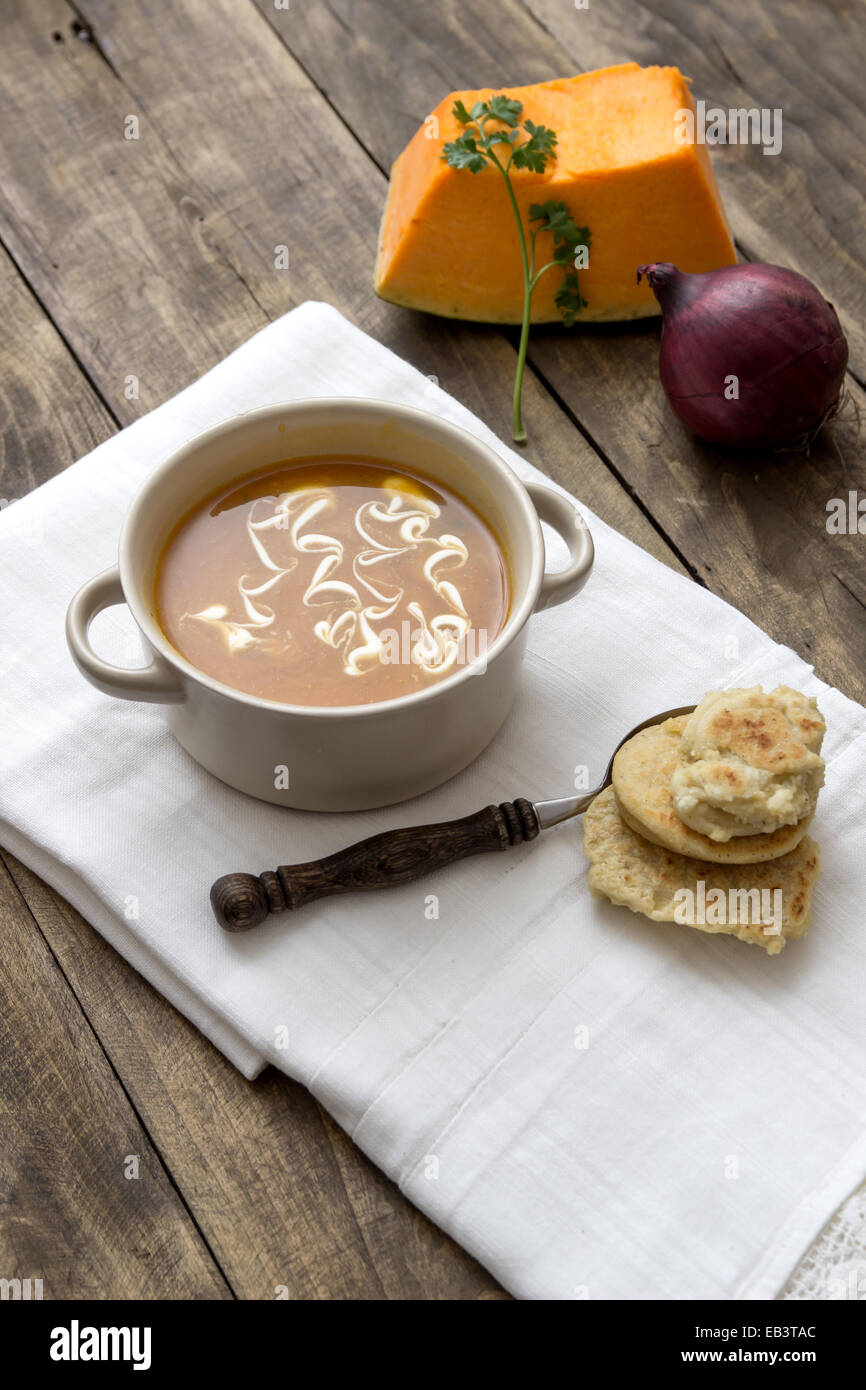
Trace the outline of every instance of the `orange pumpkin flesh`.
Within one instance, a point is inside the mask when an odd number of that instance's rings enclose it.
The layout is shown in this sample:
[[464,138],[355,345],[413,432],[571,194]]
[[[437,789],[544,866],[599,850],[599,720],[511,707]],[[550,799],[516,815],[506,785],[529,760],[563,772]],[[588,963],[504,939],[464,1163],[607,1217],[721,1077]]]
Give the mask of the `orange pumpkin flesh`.
[[[591,230],[590,266],[580,272],[580,290],[588,302],[580,317],[585,321],[626,320],[660,312],[647,283],[636,284],[635,266],[651,261],[670,261],[692,274],[735,263],[736,257],[705,144],[679,144],[677,112],[695,106],[685,79],[675,67],[643,67],[630,63],[577,76],[508,90],[506,94],[523,102],[523,117],[554,129],[558,138],[556,157],[543,174],[513,169],[511,178],[526,227],[530,203],[563,200],[577,223]],[[376,293],[393,303],[450,317],[488,322],[520,323],[523,310],[523,280],[516,224],[501,174],[491,167],[476,174],[450,167],[440,158],[445,144],[463,131],[451,112],[458,96],[468,107],[495,94],[487,89],[448,95],[394,163],[382,222],[375,276]],[[555,268],[542,277],[533,295],[532,322],[558,321],[562,317],[553,299],[563,277]],[[538,236],[536,267],[550,259],[552,244],[548,233]]]

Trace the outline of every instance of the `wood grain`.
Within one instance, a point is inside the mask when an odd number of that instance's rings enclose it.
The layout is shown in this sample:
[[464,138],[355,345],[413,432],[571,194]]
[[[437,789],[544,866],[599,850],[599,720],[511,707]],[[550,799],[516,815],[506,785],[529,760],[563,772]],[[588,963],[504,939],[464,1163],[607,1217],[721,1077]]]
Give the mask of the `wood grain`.
[[[496,1283],[413,1208],[322,1116],[314,1101],[286,1079],[270,1076],[251,1087],[49,890],[18,865],[20,881],[40,919],[52,925],[58,955],[71,943],[60,927],[73,919],[82,936],[66,965],[79,965],[78,983],[94,1027],[113,1055],[142,1106],[149,1099],[148,1123],[169,1156],[174,1179],[195,1204],[239,1297],[269,1298],[278,1284],[298,1298],[498,1297]],[[15,405],[9,412],[4,444],[4,491],[12,498],[92,446],[111,430],[112,412],[125,423],[177,389],[248,335],[256,304],[241,276],[233,276],[237,307],[229,337],[212,351],[208,334],[199,334],[183,312],[167,327],[162,318],[174,301],[158,288],[156,308],[139,293],[148,267],[169,283],[175,273],[172,248],[139,224],[129,236],[128,200],[151,198],[148,182],[120,181],[110,166],[99,187],[101,206],[88,194],[48,213],[55,191],[42,189],[46,204],[33,204],[34,225],[24,224],[18,252],[32,250],[31,277],[49,297],[75,351],[80,353],[113,406],[110,412],[85,377],[76,377],[76,360],[30,294],[7,300],[15,311],[16,336],[9,349],[17,374]],[[127,98],[110,96],[116,78],[91,41],[75,38],[71,9],[55,6],[48,19],[63,26],[63,44],[81,44],[62,54],[63,82],[46,92],[44,34],[19,33],[8,49],[16,70],[28,73],[43,93],[43,105],[32,116],[37,129],[49,120],[56,100],[90,126],[88,151],[78,151],[75,131],[61,128],[57,160],[80,160],[79,182],[88,182],[88,153],[105,162],[117,146],[113,110],[140,109]],[[56,416],[46,411],[43,437],[36,433],[24,389],[37,399],[46,371],[56,375]],[[92,259],[46,265],[50,249],[77,218],[86,224],[73,250]],[[221,309],[222,300],[212,301],[208,251],[204,251],[203,284],[186,268],[205,315]],[[153,1045],[149,1094],[135,1086],[143,1067],[140,1051],[123,1052],[132,1037]],[[36,129],[15,150],[21,161],[3,190],[26,184]],[[138,403],[117,390],[118,375],[137,366],[143,398]],[[107,306],[92,289],[108,280],[127,302]],[[128,323],[137,318],[136,344],[153,343],[151,353],[127,355]],[[184,1284],[167,1277],[152,1296],[183,1296]],[[181,361],[176,342],[166,354],[163,341],[185,335],[194,358]],[[268,1198],[250,1189],[250,1164],[262,1174]],[[93,219],[113,229],[105,239],[90,237],[87,225]],[[610,493],[627,517],[632,507],[616,487]],[[149,1036],[144,1015],[149,1004],[159,1012]],[[557,445],[567,457],[568,429],[560,428]],[[117,1295],[125,1287],[108,1272],[107,1287]],[[63,189],[68,176],[52,165],[51,172]],[[13,285],[23,288],[21,277],[7,264]],[[329,1155],[340,1147],[339,1174]],[[104,261],[116,252],[116,263],[105,270]],[[212,21],[201,9],[202,28]],[[29,347],[42,347],[41,361]]]
[[[300,1085],[270,1070],[251,1085],[69,906],[10,855],[11,872],[124,1089],[237,1298],[272,1299],[283,1289],[291,1299],[475,1299],[501,1296],[493,1278],[411,1206],[394,1185],[361,1154]],[[183,1284],[168,1271],[161,1288],[154,1282],[150,1296],[182,1297]],[[82,1219],[62,1170],[53,1178],[70,1208],[69,1226]],[[49,1250],[40,1268],[55,1272],[55,1259]],[[92,1223],[99,1227],[97,1172]],[[43,1099],[50,1117],[54,1104],[48,1095]]]
[[756,147],[715,146],[714,163],[739,241],[749,258],[786,264],[815,280],[838,307],[852,346],[852,362],[861,385],[866,379],[866,269],[862,254],[862,229],[866,215],[866,168],[862,156],[866,125],[859,74],[866,70],[866,28],[862,3],[801,5],[794,0],[732,0],[723,7],[678,0],[610,0],[580,8],[566,0],[497,0],[496,5],[435,6],[424,0],[331,0],[330,4],[278,11],[268,0],[254,2],[382,168],[386,171],[427,114],[453,89],[518,86],[628,61],[678,65],[709,105],[783,109],[782,154],[766,157]]
[[[783,262],[814,278],[832,298],[851,338],[853,370],[863,379],[860,336],[866,271],[847,272],[861,237],[863,199],[842,188],[844,172],[860,159],[857,133],[864,121],[849,85],[834,105],[835,161],[828,161],[829,118],[821,102],[833,70],[797,88],[790,74],[805,75],[806,64],[821,63],[801,24],[783,30],[788,76],[775,73],[769,57],[744,63],[749,90],[736,83],[714,36],[721,22],[710,8],[673,2],[662,14],[628,0],[578,10],[560,0],[505,1],[493,8],[431,7],[421,1],[375,4],[342,0],[315,9],[308,23],[257,0],[263,15],[301,61],[381,167],[386,168],[418,125],[449,89],[489,84],[498,88],[626,60],[677,64],[694,77],[696,93],[721,104],[782,105],[790,122],[781,157],[732,146],[720,150],[716,164],[734,231],[750,255]],[[702,444],[686,432],[669,410],[658,381],[658,324],[646,321],[636,325],[533,330],[529,358],[536,371],[698,579],[814,664],[818,673],[859,700],[866,696],[866,553],[858,535],[827,536],[827,503],[853,489],[866,496],[866,470],[857,413],[866,421],[866,392],[850,377],[851,404],[808,456],[744,455]],[[723,28],[741,58],[742,33],[763,23],[752,0],[734,0],[725,10]],[[821,21],[837,65],[850,25],[849,17],[824,8]],[[377,42],[386,9],[400,39],[401,62],[390,63]],[[728,639],[723,620],[700,640],[722,652]],[[340,30],[353,36],[353,62],[347,65],[335,35]],[[751,235],[757,219],[764,233]]]
[[[589,370],[576,382],[570,353],[561,338],[542,334],[534,360],[545,381],[558,390],[644,499],[652,496],[654,516],[692,559],[705,583],[815,665],[817,673],[861,701],[866,697],[866,557],[860,534],[828,535],[827,503],[854,490],[866,496],[866,469],[860,421],[866,419],[866,339],[863,332],[866,272],[861,253],[866,191],[862,152],[866,115],[848,77],[866,51],[862,8],[816,5],[806,21],[801,8],[784,0],[736,0],[722,10],[681,2],[651,7],[624,0],[580,12],[551,0],[530,0],[529,8],[575,61],[588,68],[633,57],[642,62],[675,62],[694,79],[695,90],[713,105],[780,108],[784,114],[782,154],[767,158],[756,147],[717,147],[716,167],[736,239],[748,257],[786,264],[813,279],[836,307],[851,345],[850,405],[808,456],[738,455],[693,440],[674,418],[653,379],[657,343],[646,334],[618,337],[605,330],[587,335]],[[606,393],[591,389],[599,378],[637,383],[625,411]],[[722,645],[721,630],[705,638]]]
[[13,502],[113,434],[117,426],[9,257],[0,249],[0,299],[3,305],[3,331],[0,335],[0,500],[4,505]]
[[[494,330],[458,328],[384,305],[372,292],[372,269],[385,180],[254,7],[217,0],[179,0],[170,7],[148,0],[122,6],[47,0],[38,17],[24,5],[4,30],[5,75],[0,111],[6,137],[0,150],[0,236],[123,424],[179,391],[265,323],[307,298],[326,299],[464,402],[507,438],[514,346]],[[533,423],[532,459],[607,520],[670,565],[679,561],[652,519],[633,501],[539,383],[529,380],[525,403]],[[49,126],[52,146],[34,178],[29,168]],[[139,141],[123,140],[125,115],[141,117]],[[315,130],[315,144],[284,137],[289,126]],[[84,16],[97,40],[84,43],[70,31]],[[289,271],[274,268],[276,246],[289,247]],[[130,374],[141,383],[137,401],[124,395]],[[53,120],[57,103],[75,118],[65,125]]]
[[169,1178],[161,1160],[27,908],[5,868],[0,865],[0,913],[4,926],[4,946],[0,963],[0,1033],[3,1061],[3,1086],[0,1092],[0,1206],[0,1270],[5,1278],[42,1278],[44,1298],[144,1298],[165,1297],[223,1299],[232,1294]]
[[[42,944],[40,961],[45,977],[93,1046],[57,1049],[38,1024],[43,1009],[33,992],[18,998],[7,1024],[23,1041],[28,1066],[37,1077],[48,1068],[63,1073],[50,1095],[40,1087],[40,1109],[18,1108],[3,1166],[4,1206],[0,1251],[5,1277],[43,1277],[46,1297],[225,1297],[228,1286],[242,1298],[273,1298],[278,1287],[293,1298],[482,1298],[503,1296],[489,1275],[420,1215],[327,1118],[301,1086],[271,1072],[251,1086],[56,894],[7,854],[18,892],[0,869],[0,916],[8,942],[21,930]],[[114,432],[113,417],[8,257],[0,256],[0,282],[6,311],[2,344],[2,490],[12,501]],[[191,1283],[190,1257],[169,1258],[170,1245],[144,1219],[134,1261],[126,1260],[114,1210],[114,1192],[103,1193],[105,1137],[131,1102],[151,1139],[129,1141],[136,1153],[155,1145],[157,1168],[181,1190],[226,1276],[217,1294]],[[67,1099],[94,1047],[103,1064],[84,1113]],[[63,1165],[53,1137],[55,1105],[62,1111],[59,1128],[76,1123],[76,1166]],[[14,1163],[34,1145],[47,1150],[38,1170],[17,1171]],[[4,1103],[14,1109],[20,1097],[7,1087]],[[19,1064],[8,1049],[10,1077]],[[39,937],[34,916],[51,947]]]
[[[786,107],[786,164],[771,185],[756,162],[724,151],[719,174],[744,252],[804,269],[832,296],[852,338],[854,372],[864,381],[862,226],[862,26],[856,6],[736,1],[726,8],[613,2],[578,12],[565,0],[434,6],[420,0],[339,0],[282,11],[224,0],[81,0],[8,3],[0,55],[0,236],[11,259],[0,259],[5,351],[0,359],[0,498],[13,499],[193,380],[269,320],[307,297],[324,298],[451,391],[507,439],[514,342],[494,329],[452,325],[380,304],[370,284],[387,165],[446,90],[483,83],[502,87],[626,58],[680,62],[708,98],[749,97]],[[0,914],[14,945],[3,965],[12,1143],[0,1161],[13,1198],[1,1256],[25,1277],[46,1271],[46,1295],[272,1298],[278,1285],[297,1298],[502,1298],[492,1278],[408,1205],[297,1084],[271,1073],[250,1086],[52,891],[9,858],[17,889],[0,868]],[[525,397],[532,460],[663,562],[687,569],[818,663],[819,672],[855,694],[863,691],[863,564],[856,538],[825,536],[823,502],[862,483],[861,449],[847,425],[809,460],[751,466],[698,448],[669,417],[655,382],[656,328],[537,334]],[[115,1146],[147,1153],[153,1183],[116,1185]],[[274,269],[275,246],[290,247],[290,272]],[[128,116],[139,118],[139,140],[123,140]]]
[[862,3],[842,4],[820,0],[805,6],[794,0],[732,0],[724,6],[693,4],[686,0],[612,0],[580,10],[556,0],[528,0],[528,9],[582,71],[632,59],[642,64],[673,63],[692,78],[694,91],[714,107],[782,110],[782,147],[779,156],[764,156],[757,146],[715,146],[712,153],[738,243],[748,258],[786,265],[813,279],[837,308],[851,347],[851,368],[862,386],[866,380],[866,267],[862,253],[862,230],[866,216],[866,168],[862,156],[866,127],[861,83],[854,75],[866,71],[866,17]]

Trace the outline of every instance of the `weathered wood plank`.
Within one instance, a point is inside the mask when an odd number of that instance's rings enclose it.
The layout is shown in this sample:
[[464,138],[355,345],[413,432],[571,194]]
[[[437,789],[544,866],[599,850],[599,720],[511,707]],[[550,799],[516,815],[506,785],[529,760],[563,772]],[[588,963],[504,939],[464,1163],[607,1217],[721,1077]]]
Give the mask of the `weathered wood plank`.
[[[292,1297],[496,1297],[496,1284],[415,1210],[333,1125],[300,1086],[272,1074],[250,1087],[199,1034],[137,976],[62,900],[9,855],[6,862],[63,969],[163,1161],[195,1209],[238,1297],[272,1298],[277,1285],[286,1284]],[[0,284],[5,312],[0,393],[3,494],[12,501],[114,432],[115,423],[10,260],[0,255]],[[46,1296],[79,1296],[92,1288],[59,1241],[48,1250],[22,1242],[18,1227],[28,1228],[32,1183],[11,1210],[2,1245],[4,1271],[28,1270],[45,1279]],[[109,1261],[97,1296],[191,1297],[182,1276],[145,1288],[134,1269],[122,1281]],[[7,877],[0,912],[8,937],[21,919],[29,936],[37,929]],[[75,1200],[65,1174],[51,1170],[47,1214],[36,1230],[41,1240],[59,1208]],[[43,1095],[39,1123],[26,1111],[18,1120],[31,1145],[51,1122],[54,1100]],[[111,1236],[111,1210],[102,1222],[95,1189],[87,1220],[98,1232],[92,1259],[100,1259],[99,1240]],[[69,997],[69,988],[57,965],[55,989]],[[82,1130],[77,1143],[89,1152],[91,1133]],[[57,1091],[56,1105],[66,1105],[66,1088]],[[86,1166],[99,1170],[99,1149]],[[75,1241],[82,1246],[89,1237],[79,1230]]]
[[[828,535],[827,502],[857,488],[866,497],[866,471],[854,421],[847,418],[820,440],[810,456],[748,458],[693,440],[671,414],[656,379],[657,341],[653,333],[630,331],[617,338],[604,330],[583,332],[578,346],[550,333],[540,333],[535,352],[535,363],[611,456],[640,496],[651,500],[655,516],[691,560],[708,586],[753,618],[777,640],[786,643],[815,665],[818,674],[861,701],[866,697],[866,558],[860,534]],[[722,630],[702,633],[700,639],[723,652],[726,635]],[[592,387],[601,379],[617,383],[612,394],[604,395]],[[575,354],[581,358],[581,371],[575,372]]]
[[[861,158],[866,118],[852,72],[863,69],[866,50],[862,12],[825,4],[803,9],[784,0],[737,0],[722,10],[676,2],[660,8],[623,0],[581,12],[548,0],[530,0],[529,8],[582,66],[595,67],[633,56],[640,62],[674,62],[693,77],[696,89],[711,105],[782,108],[784,137],[781,155],[766,157],[755,147],[716,147],[719,178],[738,242],[750,258],[786,263],[813,279],[835,303],[850,341],[852,370],[861,384],[866,376],[866,271],[861,252],[866,199],[866,169]],[[810,457],[750,459],[692,441],[670,412],[655,381],[656,343],[642,334],[635,354],[626,335],[614,344],[604,331],[586,335],[592,364],[587,377],[629,371],[637,389],[630,412],[575,381],[572,355],[561,337],[543,336],[534,363],[617,460],[630,459],[627,476],[641,496],[653,498],[654,513],[668,534],[679,539],[687,555],[704,554],[699,569],[707,583],[817,665],[818,672],[858,699],[866,697],[866,558],[860,534],[828,535],[827,503],[854,490],[866,497],[866,466],[856,411],[863,419],[866,395],[850,380],[851,407],[818,442]]]
[[[42,1277],[45,1298],[227,1298],[232,1294],[176,1193],[159,1158],[6,868],[0,866],[0,912],[4,939],[1,1023],[4,1036],[3,1144],[0,1148],[4,1212],[0,1238],[0,1259],[5,1277]],[[0,491],[3,503],[12,502],[115,432],[116,424],[8,257],[0,253],[0,288],[4,309],[4,330],[0,344]],[[139,1180],[124,1177],[126,1155],[138,1155]],[[137,978],[126,971],[133,990]]]
[[851,366],[862,385],[866,379],[866,273],[862,249],[866,204],[866,166],[861,155],[866,136],[866,113],[862,97],[862,75],[866,68],[866,18],[862,4],[842,5],[822,0],[804,6],[795,0],[732,0],[723,6],[690,3],[686,0],[642,3],[638,0],[612,0],[580,10],[556,0],[528,0],[528,9],[582,71],[624,61],[676,64],[693,79],[694,89],[711,107],[782,110],[782,146],[779,155],[765,157],[757,146],[714,146],[717,174],[738,241],[749,259],[785,264],[814,280],[837,307],[851,347]]
[[[596,328],[534,330],[529,359],[702,580],[816,665],[819,674],[858,698],[866,697],[866,556],[859,535],[827,535],[827,502],[857,488],[866,497],[866,474],[853,409],[843,416],[806,459],[750,459],[697,443],[676,421],[664,400],[657,378],[658,326],[647,323]],[[499,87],[636,57],[640,62],[674,62],[696,75],[698,93],[723,104],[751,104],[758,99],[737,85],[735,103],[724,53],[710,39],[716,11],[675,5],[676,22],[627,0],[583,10],[551,0],[460,8],[337,0],[306,15],[275,10],[257,0],[262,14],[301,61],[380,165],[386,168],[424,116],[450,88],[490,84]],[[838,65],[838,44],[832,45],[829,71],[799,25],[796,61],[786,37],[787,68],[799,74],[810,61],[819,69],[813,86],[804,86],[794,110],[808,103],[808,130],[795,129],[778,159],[730,146],[717,163],[736,233],[742,218],[748,251],[788,262],[828,287],[850,330],[856,355],[862,304],[860,275],[845,275],[859,228],[837,214],[845,202],[832,164],[816,184],[812,171],[827,164],[821,98]],[[789,111],[796,95],[791,74],[775,78],[769,56],[744,67],[764,106],[774,91]],[[758,22],[752,0],[734,0],[723,20],[729,31]],[[386,12],[400,40],[400,63],[392,62],[378,41]],[[849,162],[861,115],[851,116],[851,128],[838,147]],[[824,13],[828,33],[841,35],[847,20]],[[866,396],[852,379],[852,399],[866,418]],[[701,634],[704,641],[724,646],[725,632]]]
[[[291,1299],[467,1299],[497,1297],[498,1287],[489,1275],[419,1213],[322,1112],[304,1088],[270,1070],[251,1085],[155,991],[145,984],[69,905],[10,856],[10,870],[139,1115],[237,1297],[272,1300],[283,1287]],[[93,1212],[93,1225],[100,1230],[99,1213]],[[62,1196],[64,1184],[58,1173],[57,1186]]]
[[673,0],[658,4],[613,0],[580,8],[566,0],[498,0],[497,5],[435,6],[420,0],[333,0],[327,5],[278,9],[268,0],[253,0],[383,169],[387,170],[427,113],[451,90],[488,86],[505,88],[628,61],[677,65],[693,79],[695,94],[724,109],[756,106],[783,109],[783,151],[767,158],[756,147],[716,146],[713,151],[718,178],[741,245],[749,259],[782,262],[815,280],[841,312],[852,348],[852,364],[862,384],[866,378],[866,271],[862,254],[862,230],[866,216],[866,168],[862,156],[866,125],[859,74],[866,70],[866,33],[862,5],[798,4],[789,0],[733,0],[722,8]]
[[[9,162],[0,219],[14,255],[124,421],[132,418],[185,384],[272,315],[310,294],[331,299],[359,323],[437,376],[500,431],[507,431],[507,383],[513,364],[513,351],[495,332],[458,329],[391,310],[372,299],[368,283],[383,183],[289,58],[255,32],[246,16],[223,5],[177,6],[169,16],[155,5],[128,6],[108,16],[108,32],[100,33],[103,7],[89,6],[108,62],[86,41],[71,49],[70,8],[51,1],[36,19],[24,13],[4,30],[11,96],[3,114]],[[533,384],[527,406],[533,429],[533,455],[621,529],[664,552],[666,548],[582,441],[574,458],[575,432],[564,425],[548,396]],[[131,112],[150,116],[152,141],[146,160],[117,168],[117,117]],[[177,1044],[154,1060],[157,1092],[172,1067],[198,1036],[178,1019],[180,1033],[163,1032]],[[300,157],[289,136],[304,121],[317,131],[317,163]],[[267,253],[280,241],[293,250],[289,284],[275,276]],[[437,92],[478,79],[470,75],[454,81],[444,52]],[[121,389],[130,371],[141,376],[142,399],[130,403]],[[65,37],[50,50],[62,54],[62,69],[44,49],[54,22]],[[181,1129],[187,1098],[182,1085],[172,1096]],[[38,151],[48,171],[29,184],[30,164]],[[516,50],[506,81],[546,75],[538,70],[514,72]],[[94,937],[127,982],[136,978]],[[325,7],[307,7],[303,23],[319,22]],[[324,185],[338,189],[320,218]],[[751,541],[755,534],[749,512],[739,532]],[[341,1165],[355,1151],[339,1136]],[[274,1139],[273,1115],[256,1132]],[[340,62],[347,65],[347,37],[341,33]],[[656,491],[669,486],[670,469],[655,482]],[[440,7],[427,7],[431,24],[442,19]],[[257,1288],[258,1270],[238,1270]],[[415,125],[411,100],[405,100],[406,120]],[[373,1222],[377,1237],[389,1222]],[[78,179],[86,193],[67,186]],[[332,1288],[328,1272],[319,1286]],[[474,53],[487,45],[476,37]],[[131,1009],[133,1033],[140,1022]]]
[[0,250],[0,299],[3,305],[3,332],[0,336],[0,505],[11,503],[113,434],[116,425],[8,256]]
[[[286,1284],[293,1297],[496,1297],[492,1279],[411,1207],[399,1193],[322,1114],[303,1089],[273,1075],[250,1087],[197,1032],[146,985],[58,896],[8,855],[5,860],[69,978],[74,980],[91,1023],[181,1190],[189,1193],[239,1297],[273,1297],[277,1284]],[[0,495],[11,502],[112,434],[116,423],[9,258],[0,253],[0,286],[5,310],[0,362]],[[112,1238],[112,1210],[100,1218],[98,1188],[88,1191],[87,1224],[97,1232],[92,1244],[86,1228],[73,1233],[75,1196],[66,1169],[53,1164],[47,1177],[39,1172],[18,1194],[1,1239],[4,1272],[44,1277],[46,1297],[85,1296],[93,1286],[80,1266],[85,1257],[101,1263],[101,1240]],[[121,1278],[113,1261],[106,1262],[96,1297],[199,1297],[178,1274],[145,1285],[135,1265]],[[64,1086],[52,1097],[43,1094],[40,1115],[19,1114],[20,1149],[36,1144],[68,1097]],[[5,940],[23,920],[28,936],[37,932],[19,895],[4,876],[0,905]],[[45,1246],[53,1221],[84,1251],[73,1264],[60,1238]],[[249,1201],[251,1167],[269,1190],[265,1204]],[[69,988],[57,965],[55,989],[69,998]],[[78,1149],[90,1151],[91,1132],[81,1129]],[[98,1170],[103,1158],[99,1148],[84,1166]],[[28,1209],[37,1197],[47,1209],[42,1218]],[[147,1259],[148,1234],[137,1243],[142,1262]],[[39,1240],[21,1238],[32,1225]],[[59,1121],[61,1127],[77,1117],[76,1111]]]
[[[201,373],[267,321],[250,293],[239,293],[239,278],[211,230],[218,210],[177,166],[152,121],[116,78],[94,43],[82,40],[79,13],[63,0],[48,0],[37,10],[22,4],[4,23],[4,81],[0,97],[0,121],[5,132],[0,160],[0,236],[118,419],[127,424]],[[138,139],[125,139],[130,116],[140,121]]]
[[[374,297],[370,282],[385,181],[252,6],[220,0],[185,0],[168,8],[151,0],[120,6],[47,0],[37,16],[24,6],[4,30],[7,75],[0,101],[5,138],[0,155],[0,235],[123,424],[181,389],[266,322],[307,298],[327,299],[507,435],[509,382],[513,374],[514,348],[494,329],[465,330],[393,310]],[[534,423],[532,457],[607,520],[670,564],[675,555],[542,388],[530,380],[526,401]],[[97,41],[81,42],[70,27],[89,20]],[[127,115],[140,117],[139,140],[122,137]],[[275,268],[276,246],[289,246],[290,270]],[[139,400],[128,400],[124,389],[130,374],[140,380]],[[32,169],[50,127],[52,144]],[[57,105],[68,118],[57,124]],[[296,131],[315,132],[303,142]]]
[[6,869],[0,865],[0,916],[4,924],[4,944],[0,966],[0,1043],[3,1059],[3,1087],[0,1093],[0,1177],[3,1217],[0,1229],[0,1267],[5,1278],[42,1278],[44,1298],[230,1298],[232,1294],[167,1176],[164,1167]]

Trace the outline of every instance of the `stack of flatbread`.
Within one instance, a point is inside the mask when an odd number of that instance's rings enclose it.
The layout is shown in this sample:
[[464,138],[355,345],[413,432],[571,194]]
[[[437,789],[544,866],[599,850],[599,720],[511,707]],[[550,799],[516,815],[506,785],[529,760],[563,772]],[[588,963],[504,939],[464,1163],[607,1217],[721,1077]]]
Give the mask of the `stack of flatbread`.
[[802,937],[810,925],[812,893],[820,868],[818,845],[807,835],[825,773],[820,751],[826,727],[815,700],[784,686],[766,694],[758,687],[709,693],[690,715],[672,718],[637,733],[616,753],[611,786],[597,796],[584,816],[584,846],[591,863],[588,880],[591,890],[656,921],[682,923],[704,931],[727,933],[776,955],[790,938]]

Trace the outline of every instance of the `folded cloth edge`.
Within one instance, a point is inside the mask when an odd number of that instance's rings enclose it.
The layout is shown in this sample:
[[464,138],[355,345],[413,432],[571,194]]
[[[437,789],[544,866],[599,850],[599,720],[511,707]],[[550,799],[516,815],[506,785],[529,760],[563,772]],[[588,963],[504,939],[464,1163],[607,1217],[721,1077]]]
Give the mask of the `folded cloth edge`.
[[4,846],[29,869],[56,891],[161,995],[186,1018],[249,1080],[255,1079],[268,1064],[265,1058],[242,1037],[236,1029],[182,982],[129,932],[124,930],[121,919],[107,909],[74,870],[48,855],[28,837],[21,834],[8,821],[0,820],[0,834]]
[[[41,848],[7,822],[1,820],[3,842],[19,859],[65,897],[136,970],[214,1044],[248,1080],[254,1079],[268,1063],[267,1058],[249,1044],[225,1018],[217,1014],[192,990],[180,981],[105,907],[74,870],[44,853]],[[856,1188],[866,1168],[866,1137],[850,1149],[812,1195],[802,1200],[764,1253],[754,1271],[744,1278],[734,1296],[745,1299],[769,1298],[777,1294],[803,1254],[847,1195]],[[205,377],[225,368],[233,353],[158,409],[180,405],[187,390],[195,389]],[[321,305],[359,334],[364,332],[346,320],[333,305]],[[515,457],[509,447],[498,440],[499,449],[509,463]],[[410,364],[392,353],[396,361],[414,371]],[[190,427],[190,439],[201,430]],[[134,432],[138,420],[127,428]],[[299,308],[313,308],[315,301]],[[550,485],[564,492],[552,479]],[[42,486],[50,488],[54,478]],[[487,435],[490,431],[478,420]],[[259,331],[266,333],[271,325]]]

